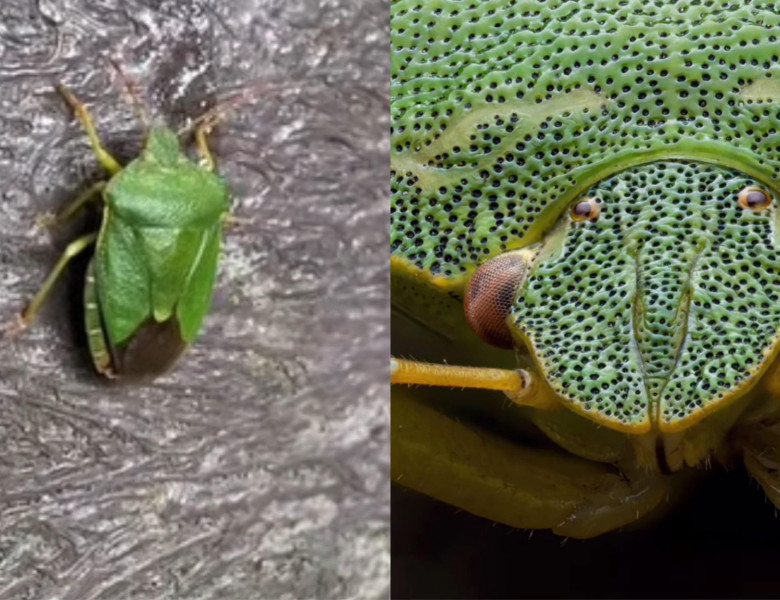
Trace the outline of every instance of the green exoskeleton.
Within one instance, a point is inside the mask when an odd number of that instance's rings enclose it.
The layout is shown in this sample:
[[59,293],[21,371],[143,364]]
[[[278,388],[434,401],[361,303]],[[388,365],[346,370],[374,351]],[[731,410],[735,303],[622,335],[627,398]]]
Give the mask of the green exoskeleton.
[[631,523],[663,504],[697,466],[742,460],[775,504],[780,506],[780,171],[780,17],[773,3],[610,0],[587,2],[400,0],[392,3],[392,237],[393,353],[393,367],[396,386],[393,390],[392,470],[396,481],[470,511],[517,527],[550,528],[563,535],[588,537]]
[[196,336],[209,307],[217,268],[223,224],[228,212],[228,190],[225,182],[214,170],[214,162],[205,139],[212,121],[204,120],[195,134],[202,164],[191,161],[182,150],[176,133],[165,127],[155,127],[150,130],[141,155],[123,167],[103,148],[88,110],[69,90],[60,85],[59,90],[85,129],[98,160],[110,177],[107,181],[97,183],[74,201],[59,217],[64,220],[71,217],[91,201],[102,200],[102,222],[98,232],[85,235],[70,244],[21,317],[24,324],[30,324],[55,283],[71,259],[94,245],[94,255],[88,266],[84,291],[84,316],[89,347],[96,371],[110,377],[123,376],[144,377],[155,376],[167,370]]

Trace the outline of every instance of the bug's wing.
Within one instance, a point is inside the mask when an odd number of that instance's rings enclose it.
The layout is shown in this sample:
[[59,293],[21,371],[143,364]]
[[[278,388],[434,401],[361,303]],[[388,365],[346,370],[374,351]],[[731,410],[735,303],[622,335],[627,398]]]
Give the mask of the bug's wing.
[[118,347],[129,339],[143,322],[147,320],[151,314],[151,290],[149,272],[143,247],[139,244],[135,229],[121,219],[109,214],[103,228],[97,248],[95,266],[98,296],[108,340],[112,347]]
[[115,347],[123,345],[146,321],[162,323],[176,315],[180,320],[182,338],[189,343],[195,336],[209,304],[219,250],[221,223],[205,228],[135,228],[120,218],[112,217],[107,224],[98,251],[98,285],[101,303],[111,344]]
[[215,279],[220,248],[221,222],[216,224],[211,228],[203,231],[197,260],[193,264],[185,285],[183,293],[178,303],[177,314],[183,339],[189,343],[194,339],[198,332],[204,317],[209,309]]
[[178,322],[181,338],[187,345],[194,340],[209,306],[217,265],[221,227],[221,221],[207,228],[143,228],[136,232],[145,253],[150,285],[151,313],[154,322],[161,323],[173,319]]
[[114,354],[119,372],[125,377],[143,377],[156,376],[168,370],[187,346],[194,340],[209,306],[219,250],[220,228],[218,224],[210,229],[178,230],[140,230],[139,235],[146,253],[150,277],[151,299],[151,317],[141,324],[122,348],[115,350]]
[[122,378],[142,378],[155,377],[164,373],[172,366],[187,346],[180,333],[179,327],[175,319],[169,319],[164,322],[160,323],[149,320],[140,326],[124,346],[118,349],[113,349],[112,355],[116,371]]
[[186,295],[186,288],[193,272],[200,262],[210,229],[196,228],[151,228],[145,227],[137,229],[137,237],[144,253],[149,276],[150,288],[151,314],[155,322],[164,322],[172,317],[178,304]]
[[178,236],[176,230],[147,230],[130,227],[122,219],[114,219],[99,254],[102,276],[100,283],[108,292],[101,297],[102,323],[110,341],[112,370],[124,378],[145,378],[162,374],[175,362],[187,345],[181,334],[179,325],[171,313],[186,281],[189,265],[182,257],[198,236],[191,233]]

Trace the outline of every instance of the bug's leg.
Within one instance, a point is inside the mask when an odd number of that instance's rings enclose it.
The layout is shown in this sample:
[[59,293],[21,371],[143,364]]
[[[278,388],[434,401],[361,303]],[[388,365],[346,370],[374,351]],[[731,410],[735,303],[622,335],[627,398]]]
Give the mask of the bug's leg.
[[105,169],[113,175],[119,172],[122,167],[103,146],[100,140],[93,122],[92,118],[85,105],[77,99],[69,89],[60,84],[56,89],[60,93],[71,108],[84,129],[89,139],[98,160]]
[[22,313],[21,318],[24,325],[29,325],[34,319],[37,313],[53,288],[57,280],[71,260],[95,242],[97,238],[98,233],[91,233],[81,237],[70,243],[44,282],[27,307]]
[[122,81],[124,89],[135,114],[143,125],[146,134],[144,138],[148,137],[148,133],[151,127],[148,109],[144,102],[138,89],[138,85],[134,78],[127,74],[121,62],[111,57],[107,57],[107,61],[116,72]]
[[538,394],[531,374],[525,371],[477,367],[466,367],[443,364],[432,364],[395,358],[391,358],[391,384],[401,384],[483,389],[502,391],[516,404],[544,409],[558,408],[558,404],[545,397]]
[[37,222],[39,226],[46,227],[51,227],[66,222],[75,216],[83,207],[89,203],[102,198],[101,195],[106,186],[106,182],[100,182],[95,183],[83,192],[60,212],[58,214],[46,213],[39,218]]
[[75,216],[81,209],[89,203],[98,200],[102,198],[102,193],[107,185],[105,181],[101,181],[95,183],[83,192],[70,203],[59,213],[55,217],[57,222],[64,222],[69,220]]
[[197,127],[195,134],[196,143],[198,151],[201,156],[202,163],[205,168],[211,171],[215,171],[215,161],[208,145],[208,136],[217,121],[217,117],[212,117],[205,120]]
[[522,435],[507,437],[489,428],[462,423],[457,417],[434,409],[442,395],[429,388],[410,389],[401,387],[392,389],[391,416],[391,475],[394,482],[486,518],[518,528],[552,529],[559,535],[586,539],[632,523],[665,502],[669,481],[659,474],[645,471],[626,474],[611,464],[593,462],[539,443],[523,444]]
[[223,219],[223,222],[226,229],[239,229],[243,227],[248,226],[252,224],[252,219],[245,217],[240,217],[230,214],[226,214]]
[[780,371],[776,370],[767,376],[767,388],[771,395],[764,399],[755,402],[742,417],[730,436],[733,449],[742,454],[742,458],[749,473],[762,487],[767,497],[776,507],[780,507],[780,402],[777,395],[777,386],[780,382]]
[[89,264],[86,277],[84,296],[84,317],[88,343],[94,366],[97,372],[108,377],[113,377],[112,361],[104,331],[95,281],[94,270],[94,259]]

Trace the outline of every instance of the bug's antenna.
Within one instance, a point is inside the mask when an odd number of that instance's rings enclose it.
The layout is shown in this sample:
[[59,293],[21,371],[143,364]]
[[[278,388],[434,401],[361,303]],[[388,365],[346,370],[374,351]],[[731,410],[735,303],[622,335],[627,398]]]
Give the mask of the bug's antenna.
[[[178,130],[178,135],[183,136],[194,129],[207,128],[214,125],[223,118],[225,113],[240,106],[254,102],[264,97],[273,96],[284,96],[288,94],[299,94],[309,89],[313,81],[318,80],[327,85],[327,80],[334,74],[326,70],[313,70],[302,73],[289,74],[283,78],[277,77],[245,82],[234,87],[237,91],[223,98],[219,99],[214,107],[190,122],[185,126]],[[319,89],[320,85],[314,89]]]
[[274,82],[266,82],[247,86],[226,97],[219,100],[215,106],[190,122],[176,133],[180,136],[185,135],[194,129],[204,128],[208,129],[222,119],[225,113],[240,106],[254,101],[263,96],[295,91],[295,86]]
[[116,72],[122,81],[124,90],[129,99],[134,112],[143,125],[146,131],[150,130],[151,124],[148,110],[142,100],[139,91],[139,87],[136,81],[126,73],[119,61],[110,56],[106,59]]

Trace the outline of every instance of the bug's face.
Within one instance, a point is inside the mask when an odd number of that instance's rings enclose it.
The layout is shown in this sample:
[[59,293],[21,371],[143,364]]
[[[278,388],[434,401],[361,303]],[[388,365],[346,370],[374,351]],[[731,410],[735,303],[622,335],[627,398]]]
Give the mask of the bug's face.
[[572,408],[616,429],[639,432],[657,424],[662,431],[678,431],[745,392],[775,355],[780,316],[780,238],[776,196],[766,187],[742,173],[703,163],[657,162],[625,170],[591,187],[563,209],[554,227],[546,234],[535,252],[508,253],[486,262],[474,276],[467,292],[467,314],[474,325],[504,320],[506,330],[492,325],[480,333],[487,339],[529,349],[538,368],[555,393]]

